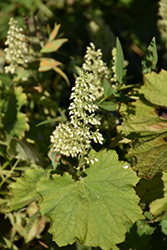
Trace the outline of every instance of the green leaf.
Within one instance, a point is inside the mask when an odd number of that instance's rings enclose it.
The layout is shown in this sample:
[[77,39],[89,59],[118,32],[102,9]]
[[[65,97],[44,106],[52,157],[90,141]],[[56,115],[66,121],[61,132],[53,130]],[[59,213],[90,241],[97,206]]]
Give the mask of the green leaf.
[[56,170],[57,166],[58,166],[59,160],[61,157],[60,153],[56,152],[51,148],[48,154],[49,158],[51,159],[52,165],[54,170]]
[[156,41],[154,36],[150,44],[147,49],[144,59],[143,59],[141,64],[142,66],[142,73],[144,74],[149,73],[156,68],[156,66],[158,59],[156,44]]
[[124,242],[118,245],[119,246],[121,250],[123,249],[130,250],[128,249],[141,250],[147,250],[152,249],[152,247],[149,243],[149,242],[151,239],[151,235],[154,231],[155,229],[146,224],[142,221],[137,221],[135,224],[130,226],[126,235],[126,238]]
[[167,173],[163,173],[162,177],[163,185],[163,192],[161,196],[162,197],[159,197],[153,201],[152,202],[150,205],[150,211],[153,215],[154,217],[158,217],[156,216],[160,215],[166,211],[167,211]]
[[38,195],[36,192],[36,186],[38,182],[45,172],[44,171],[42,168],[37,167],[35,168],[26,170],[23,176],[19,178],[17,178],[16,182],[13,182],[13,183],[9,185],[9,187],[11,191],[11,195],[12,197],[9,203],[7,204],[9,208],[9,212],[13,210],[18,210],[16,209],[22,208],[28,205],[32,202],[37,199]]
[[40,63],[38,71],[40,72],[47,71],[54,68],[55,67],[62,65],[62,63],[51,58],[40,58]]
[[105,110],[110,111],[115,111],[116,109],[116,103],[115,103],[111,101],[106,101],[102,102],[100,105],[99,103],[99,107]]
[[137,142],[135,143],[133,148],[130,150],[129,154],[137,158],[137,163],[135,167],[134,168],[135,171],[137,171],[139,176],[141,177],[152,178],[157,172],[162,171],[167,171],[167,142],[164,140],[163,135],[166,139],[167,137],[167,132],[166,134],[155,137],[148,136],[139,138]]
[[167,131],[167,120],[160,117],[156,113],[156,107],[151,104],[145,100],[144,99],[140,99],[128,105],[122,104],[120,110],[120,112],[124,118],[123,122],[121,126],[118,126],[118,132],[123,131],[124,134],[127,135],[131,133],[139,133],[142,135],[146,135],[150,134],[154,135],[158,133],[159,134],[163,133]]
[[65,173],[63,177],[56,174],[52,175],[52,180],[44,176],[38,184],[37,190],[43,199],[40,205],[42,213],[43,214],[51,218],[52,222],[50,229],[50,232],[53,236],[53,238],[59,246],[71,244],[78,239],[81,244],[94,247],[98,246],[104,249],[110,249],[115,246],[115,244],[123,241],[126,230],[125,225],[144,218],[138,205],[139,200],[134,191],[133,186],[138,182],[138,178],[131,168],[128,168],[127,163],[118,161],[118,157],[115,151],[101,151],[95,154],[95,156],[99,161],[86,170],[87,177],[75,182],[68,173]]
[[148,74],[144,75],[144,86],[141,87],[140,93],[144,94],[145,98],[152,103],[159,106],[166,106],[167,108],[167,97],[166,99],[167,93],[167,71],[163,70],[161,70],[159,74],[153,72],[150,74]]
[[54,28],[49,37],[49,40],[47,41],[51,42],[55,39],[53,38],[56,38],[57,35],[61,26],[60,24],[56,24],[55,22],[54,27]]
[[11,140],[8,147],[8,152],[10,156],[10,157],[27,161],[27,162],[34,163],[41,166],[45,166],[46,160],[42,157],[38,151],[36,151],[34,147],[29,143],[25,140],[24,139],[19,141],[15,140],[16,139],[11,139]]
[[92,247],[88,246],[82,245],[78,242],[78,239],[76,242],[76,250],[92,250]]
[[116,92],[116,90],[111,87],[109,83],[105,80],[103,81],[103,85],[105,97],[109,97],[110,96]]
[[162,233],[163,232],[166,236],[167,234],[167,214],[162,220],[160,223]]
[[123,78],[125,74],[124,65],[124,57],[121,44],[118,37],[117,36],[116,43],[116,74],[118,78],[118,82],[122,84],[123,82]]
[[[142,204],[145,203],[147,207],[149,205],[155,200],[158,200],[164,197],[164,191],[163,193],[164,184],[162,178],[162,173],[158,172],[152,179],[146,179],[142,178],[137,184],[135,189],[137,194],[140,198],[140,201]],[[149,213],[151,213],[147,211],[144,213],[144,214],[147,218],[150,217],[150,214],[148,214],[148,216],[146,216],[146,212]],[[148,219],[150,219],[151,221],[151,218]]]
[[8,103],[4,118],[3,117],[4,129],[8,142],[11,138],[22,139],[26,133],[24,132],[29,130],[28,119],[25,114],[23,114],[20,110],[22,106],[22,105],[26,103],[26,96],[23,92],[22,89],[23,91],[22,87],[18,86],[20,87],[15,87],[13,93],[11,93]]
[[118,131],[123,133],[130,138],[135,140],[132,147],[128,153],[136,158],[136,165],[134,168],[138,173],[139,176],[142,177],[152,178],[158,171],[162,171],[167,170],[167,160],[166,156],[167,152],[167,142],[165,138],[167,138],[167,120],[163,118],[158,116],[156,113],[155,107],[145,100],[141,99],[134,102],[127,106],[123,104],[120,110],[121,114],[124,116],[124,120],[121,126],[118,126]]
[[60,68],[56,67],[54,67],[53,70],[54,70],[63,77],[68,85],[69,87],[70,85],[70,84],[69,80],[67,76]]
[[68,41],[68,39],[62,38],[54,40],[50,42],[49,42],[46,44],[45,45],[41,50],[40,52],[42,53],[46,53],[55,52],[66,42]]

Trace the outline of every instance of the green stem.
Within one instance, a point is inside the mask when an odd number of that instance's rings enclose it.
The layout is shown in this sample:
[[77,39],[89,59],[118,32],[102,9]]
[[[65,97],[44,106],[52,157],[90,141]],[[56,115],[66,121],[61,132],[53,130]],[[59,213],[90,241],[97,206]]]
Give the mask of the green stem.
[[133,87],[142,86],[139,84],[130,84],[132,85],[121,86],[121,87],[117,89],[117,92],[121,90]]
[[80,177],[81,170],[80,172],[81,165],[83,161],[85,155],[83,154],[82,154],[80,159],[79,162],[78,166],[77,173],[76,172],[77,177]]
[[0,189],[2,186],[11,175],[14,170],[18,164],[20,160],[18,159],[13,166],[6,176],[2,181],[0,184]]
[[8,143],[0,140],[0,145],[2,145],[7,146],[8,144]]
[[9,164],[9,162],[7,160],[2,167],[3,171]]
[[100,105],[103,101],[107,100],[109,96],[107,96],[103,97],[99,102],[98,105]]

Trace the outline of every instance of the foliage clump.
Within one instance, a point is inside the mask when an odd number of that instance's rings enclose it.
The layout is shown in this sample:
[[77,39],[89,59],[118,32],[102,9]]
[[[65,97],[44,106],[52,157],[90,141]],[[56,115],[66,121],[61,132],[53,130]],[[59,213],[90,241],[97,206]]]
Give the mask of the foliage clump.
[[[162,60],[158,58],[156,41],[158,41],[158,50],[163,49],[159,39],[144,25],[135,25],[135,6],[139,10],[142,5],[147,14],[142,16],[142,21],[147,20],[153,22],[151,17],[152,9],[148,12],[144,5],[158,6],[151,1],[97,1],[60,1],[35,1],[22,1],[12,0],[12,3],[17,3],[14,8],[9,4],[10,15],[4,15],[6,4],[0,2],[1,14],[0,25],[3,32],[8,23],[9,16],[14,15],[10,18],[6,42],[2,41],[3,48],[0,52],[0,195],[0,219],[6,230],[0,230],[0,249],[56,249],[73,244],[72,249],[93,248],[118,250],[135,249],[139,250],[158,249],[166,249],[167,235],[167,201],[167,100],[166,102],[167,74],[166,70],[160,70]],[[159,0],[159,16],[158,27],[164,41],[166,41],[166,1]],[[27,13],[34,12],[37,16],[21,18],[17,16],[20,11]],[[136,57],[140,56],[141,65],[136,67]],[[135,31],[127,26],[125,20],[134,27]],[[63,38],[60,27],[68,38]],[[119,33],[120,40],[114,37]],[[63,25],[56,24],[57,19]],[[78,28],[82,27],[82,32],[78,32]],[[150,42],[146,51],[146,44]],[[140,77],[135,73],[139,71]],[[124,51],[127,60],[124,59]],[[128,64],[128,70],[124,69]],[[87,47],[84,58],[85,47]],[[24,31],[20,26],[25,27]]]

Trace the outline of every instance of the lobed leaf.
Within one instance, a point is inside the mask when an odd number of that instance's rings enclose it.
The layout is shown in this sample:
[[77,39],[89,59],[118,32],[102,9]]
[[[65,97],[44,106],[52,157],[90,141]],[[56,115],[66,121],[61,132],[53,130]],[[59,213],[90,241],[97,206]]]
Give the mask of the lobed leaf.
[[136,164],[133,170],[137,171],[139,176],[142,177],[152,178],[158,171],[162,171],[167,170],[167,156],[166,158],[167,150],[167,142],[165,138],[167,138],[167,120],[163,118],[158,116],[156,112],[155,107],[146,101],[141,99],[136,101],[135,103],[132,103],[128,106],[122,105],[121,112],[126,118],[123,122],[121,126],[118,126],[118,131],[121,132],[121,131],[127,136],[132,139],[138,139],[133,142],[133,146],[128,153],[136,158]]
[[144,84],[139,91],[140,95],[140,99],[135,102],[127,106],[122,105],[121,109],[121,113],[125,118],[121,126],[118,126],[118,131],[123,133],[130,138],[135,140],[129,154],[136,158],[136,165],[134,168],[138,173],[140,177],[152,178],[157,172],[162,171],[167,171],[167,126],[166,111],[165,107],[167,106],[166,96],[167,76],[167,72],[163,70],[158,74],[153,72],[144,76]]
[[137,133],[141,135],[146,135],[151,134],[149,135],[159,134],[163,133],[167,131],[167,120],[161,117],[160,118],[156,112],[156,106],[154,106],[150,103],[142,98],[134,102],[133,102],[128,105],[122,104],[120,109],[120,113],[122,114],[124,118],[123,123],[119,126],[118,127],[118,131],[121,132],[121,131],[126,135],[128,135],[132,133]]
[[63,177],[55,174],[53,175],[51,180],[47,177],[42,178],[38,185],[37,190],[43,199],[40,205],[42,213],[43,214],[50,217],[52,221],[50,232],[53,236],[53,238],[59,246],[71,244],[78,239],[81,244],[94,247],[98,246],[104,249],[110,249],[115,246],[115,244],[123,241],[126,230],[125,225],[128,223],[132,223],[137,220],[143,218],[141,211],[138,205],[139,200],[134,191],[133,186],[137,183],[138,179],[135,173],[132,169],[127,167],[127,163],[118,161],[118,157],[115,151],[102,151],[94,155],[99,161],[86,170],[87,177],[75,182],[73,180],[70,175],[66,173]]
[[36,192],[36,187],[37,183],[40,179],[43,174],[45,173],[43,169],[41,168],[32,168],[34,169],[29,169],[25,171],[23,176],[19,178],[17,178],[16,182],[13,182],[13,183],[9,185],[9,187],[11,191],[11,195],[12,197],[10,201],[7,205],[8,205],[9,209],[8,211],[16,210],[20,208],[22,208],[26,206],[32,202],[37,199],[38,195]]

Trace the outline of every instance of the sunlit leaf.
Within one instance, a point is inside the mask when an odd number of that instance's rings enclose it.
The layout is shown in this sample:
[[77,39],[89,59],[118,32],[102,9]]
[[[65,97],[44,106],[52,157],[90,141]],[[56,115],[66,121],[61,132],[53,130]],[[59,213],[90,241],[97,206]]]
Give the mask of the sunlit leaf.
[[154,215],[152,216],[156,217],[167,211],[167,173],[163,173],[162,177],[163,187],[163,191],[162,196],[157,198],[157,200],[155,196],[155,200],[150,204],[150,212]]
[[60,68],[56,67],[54,67],[53,70],[54,70],[64,78],[68,85],[69,87],[70,85],[70,84],[69,80],[67,76]]
[[153,72],[150,74],[148,74],[144,75],[144,87],[143,85],[140,92],[143,94],[144,94],[145,98],[152,103],[159,106],[166,106],[167,108],[167,97],[166,99],[167,93],[167,71],[163,70],[161,70],[159,74]]
[[86,170],[87,177],[75,182],[73,180],[70,175],[66,173],[63,177],[55,174],[51,178],[47,177],[42,178],[38,185],[37,190],[43,199],[40,205],[42,214],[50,217],[52,221],[50,229],[50,232],[53,236],[53,238],[59,246],[71,244],[78,239],[80,243],[89,246],[98,246],[104,249],[110,249],[115,246],[115,244],[124,240],[124,235],[126,231],[125,225],[128,223],[132,223],[137,220],[144,218],[138,205],[139,200],[134,191],[133,186],[138,182],[138,178],[131,168],[127,168],[127,163],[118,161],[118,157],[115,151],[102,151],[94,154],[99,161]]
[[167,120],[163,118],[158,116],[156,113],[155,107],[146,101],[144,100],[138,100],[132,103],[128,106],[122,104],[121,113],[125,118],[121,126],[118,126],[118,131],[121,132],[121,131],[127,136],[132,139],[136,139],[133,144],[133,146],[128,154],[136,158],[136,165],[134,168],[138,173],[139,177],[146,177],[150,178],[159,171],[167,170],[167,142],[165,138],[167,138]]
[[55,67],[60,66],[58,65],[62,65],[62,63],[51,58],[40,58],[40,63],[38,71],[42,72],[45,71],[52,69]]
[[48,39],[49,42],[53,41],[56,37],[58,33],[61,26],[60,24],[56,24],[55,22],[54,27],[54,28],[49,37],[49,41]]
[[49,42],[46,44],[45,45],[41,50],[40,52],[43,53],[56,52],[64,43],[68,41],[68,39],[62,38],[54,40],[50,42]]
[[142,177],[152,178],[157,172],[162,171],[167,171],[167,115],[165,106],[167,107],[166,95],[167,83],[167,72],[163,70],[159,74],[153,73],[144,75],[144,85],[138,90],[139,92],[140,99],[135,102],[133,102],[129,105],[122,105],[120,111],[124,118],[124,120],[121,126],[118,126],[118,131],[123,133],[130,138],[135,140],[129,154],[136,158],[136,165],[134,168],[138,173],[139,176]]

